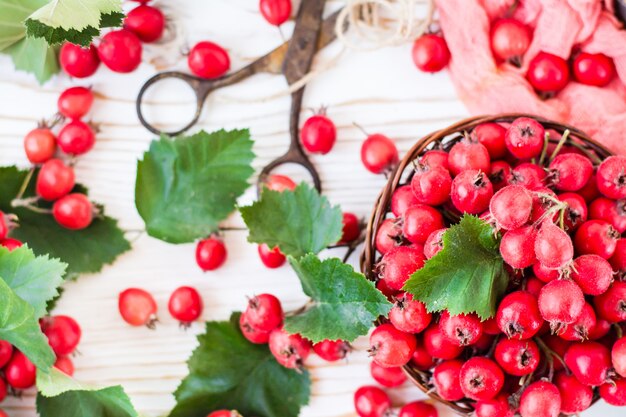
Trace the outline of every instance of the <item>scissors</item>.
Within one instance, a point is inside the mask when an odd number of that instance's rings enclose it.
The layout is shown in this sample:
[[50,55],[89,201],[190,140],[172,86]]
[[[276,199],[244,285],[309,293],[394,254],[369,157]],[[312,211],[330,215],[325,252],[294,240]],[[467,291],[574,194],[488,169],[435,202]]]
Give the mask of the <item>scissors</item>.
[[[137,114],[142,125],[153,133],[174,136],[187,130],[197,123],[208,95],[217,89],[235,84],[253,75],[261,72],[284,75],[290,86],[308,73],[315,53],[327,45],[335,39],[335,25],[339,11],[323,20],[324,0],[303,0],[299,9],[292,38],[264,56],[241,69],[218,79],[207,80],[186,73],[175,71],[162,72],[148,79],[140,89],[136,102]],[[173,78],[182,80],[192,88],[196,96],[196,107],[193,119],[185,126],[178,130],[167,132],[163,132],[145,119],[142,110],[142,104],[145,92],[157,82]],[[264,181],[271,171],[282,164],[293,163],[302,166],[309,172],[317,190],[321,192],[321,181],[318,173],[303,150],[299,140],[299,120],[305,86],[291,93],[292,100],[291,104],[289,129],[291,142],[288,151],[264,167],[259,176],[259,182]]]

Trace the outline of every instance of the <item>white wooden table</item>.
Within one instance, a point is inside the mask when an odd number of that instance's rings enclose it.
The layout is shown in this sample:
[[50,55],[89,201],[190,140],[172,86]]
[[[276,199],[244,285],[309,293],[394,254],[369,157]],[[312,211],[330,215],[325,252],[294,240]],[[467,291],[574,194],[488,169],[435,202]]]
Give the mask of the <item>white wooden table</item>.
[[[194,244],[170,245],[144,235],[135,240],[132,250],[98,275],[86,276],[66,285],[66,291],[56,311],[74,316],[83,327],[83,336],[75,362],[77,379],[99,385],[122,384],[143,416],[165,416],[175,402],[171,394],[187,372],[185,362],[196,344],[195,335],[204,329],[199,322],[184,332],[166,311],[169,294],[180,285],[192,285],[200,290],[205,301],[204,320],[225,320],[231,311],[245,308],[245,295],[269,291],[280,297],[287,309],[299,307],[305,299],[295,275],[288,266],[273,271],[262,267],[255,245],[246,242],[246,231],[232,231],[224,234],[230,256],[220,271],[203,274],[194,263]],[[370,132],[383,132],[393,138],[403,153],[421,136],[468,115],[445,73],[430,75],[418,72],[411,62],[409,45],[364,53],[347,51],[307,88],[304,107],[315,108],[325,104],[338,129],[338,143],[329,155],[312,157],[322,176],[324,191],[332,203],[366,217],[385,179],[368,173],[360,162],[359,152],[364,136],[352,123],[357,122]],[[42,118],[54,113],[59,92],[72,85],[91,85],[98,94],[91,117],[101,127],[94,150],[77,163],[77,179],[89,186],[92,199],[104,203],[109,214],[119,219],[122,229],[143,229],[143,224],[133,204],[136,161],[146,149],[153,136],[138,123],[133,105],[141,83],[156,71],[146,62],[133,74],[115,74],[102,67],[96,75],[86,80],[72,80],[61,74],[40,88],[32,76],[16,72],[7,56],[0,56],[0,165],[27,164],[22,148],[23,136]],[[198,40],[213,40],[229,50],[235,70],[281,43],[279,30],[267,24],[258,13],[257,0],[170,0],[164,5],[190,46]],[[283,76],[259,75],[238,85],[214,94],[207,104],[198,129],[249,127],[254,138],[257,170],[284,151],[288,143],[288,95],[262,102],[258,99],[287,89]],[[314,357],[310,362],[313,384],[311,401],[301,414],[306,417],[354,416],[352,396],[357,387],[374,382],[369,375],[366,339],[361,338],[346,363],[328,364]],[[117,294],[131,285],[151,290],[160,305],[158,330],[128,327],[118,315]],[[149,111],[165,124],[181,124],[193,103],[191,94],[171,89],[154,97]],[[11,399],[2,404],[11,417],[34,416],[34,392],[26,392],[21,400]],[[407,384],[393,393],[395,403],[424,397],[416,388]],[[625,411],[599,404],[584,416],[616,417]],[[315,66],[325,65],[342,51],[337,42],[318,55]],[[244,225],[237,215],[225,222],[233,227]],[[249,203],[254,196],[251,189],[240,202]],[[305,178],[303,172],[286,170],[296,178]],[[185,59],[180,55],[176,67],[185,69]],[[288,23],[282,29],[287,37],[294,24]],[[177,47],[168,50],[168,60],[176,56]],[[340,1],[329,1],[331,7],[339,7]],[[453,415],[441,409],[441,417]],[[151,52],[163,52],[157,45]]]

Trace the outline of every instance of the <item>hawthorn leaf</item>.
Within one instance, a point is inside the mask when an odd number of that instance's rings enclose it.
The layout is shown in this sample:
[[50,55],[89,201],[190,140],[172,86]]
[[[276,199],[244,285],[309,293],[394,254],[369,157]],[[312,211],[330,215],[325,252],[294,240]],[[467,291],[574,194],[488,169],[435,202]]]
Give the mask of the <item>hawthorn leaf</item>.
[[0,51],[22,40],[26,35],[26,29],[23,23],[26,18],[37,9],[47,4],[49,0],[0,0]]

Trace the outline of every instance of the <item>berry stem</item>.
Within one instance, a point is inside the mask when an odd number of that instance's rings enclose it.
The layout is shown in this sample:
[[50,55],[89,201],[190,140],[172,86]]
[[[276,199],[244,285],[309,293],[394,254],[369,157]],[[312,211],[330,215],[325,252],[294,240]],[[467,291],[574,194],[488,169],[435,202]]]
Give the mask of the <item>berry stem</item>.
[[622,328],[619,324],[615,323],[614,322],[613,326],[615,330],[617,338],[620,339],[623,337],[623,332]]
[[[540,338],[536,337],[532,339],[537,343],[539,348],[543,351],[547,358],[550,363],[550,372],[552,375],[554,370],[553,367],[553,360],[554,358],[558,359],[565,369],[569,369],[566,364],[563,358],[557,353],[545,344],[545,342]],[[552,377],[549,378],[552,380]]]
[[35,168],[34,167],[29,170],[29,171],[25,177],[23,182],[20,187],[18,193],[14,199],[14,200],[18,200],[22,199],[23,196],[34,173]]
[[544,143],[541,154],[540,155],[539,161],[539,165],[543,165],[546,156],[548,147],[550,141],[550,137],[549,132],[546,132],[544,138]]
[[586,148],[582,145],[574,141],[572,141],[568,144],[576,148],[585,154],[589,159],[593,161],[594,165],[599,165],[602,163],[602,159],[597,155],[593,152],[591,152]]
[[31,198],[19,199],[17,198],[12,200],[11,205],[13,208],[22,207],[37,213],[46,214],[51,214],[53,210],[39,207],[34,205],[38,200],[38,197],[29,197]]
[[564,131],[564,132],[556,146],[552,153],[550,157],[549,162],[552,162],[554,159],[558,154],[567,140],[568,140],[570,134],[570,130],[568,129]]

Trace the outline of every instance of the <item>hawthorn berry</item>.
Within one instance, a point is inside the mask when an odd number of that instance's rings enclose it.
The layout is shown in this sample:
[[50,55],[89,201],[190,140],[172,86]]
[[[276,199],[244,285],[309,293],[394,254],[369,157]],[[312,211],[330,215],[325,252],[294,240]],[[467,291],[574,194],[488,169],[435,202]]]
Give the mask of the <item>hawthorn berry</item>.
[[574,255],[574,247],[568,234],[563,230],[550,221],[544,221],[538,231],[534,246],[535,256],[540,263],[547,268],[560,269],[571,263]]
[[565,354],[564,359],[566,365],[576,378],[582,383],[589,386],[600,386],[606,382],[612,365],[611,360],[611,355],[607,347],[600,343],[593,341],[587,341],[580,343],[575,343],[570,346]]
[[563,215],[565,229],[567,232],[571,232],[578,228],[583,223],[588,219],[588,209],[585,201],[583,197],[576,193],[568,192],[569,193],[564,193],[557,196],[559,200],[567,205],[564,216]]
[[341,244],[346,244],[354,241],[358,239],[361,233],[360,221],[356,215],[352,213],[348,212],[344,212],[342,222],[342,236],[339,242]]
[[92,105],[94,98],[93,92],[88,88],[78,86],[69,88],[63,91],[59,97],[57,103],[58,110],[60,114],[71,119],[77,119],[86,115],[89,111]]
[[452,182],[452,178],[446,169],[438,166],[432,167],[425,165],[419,165],[411,181],[411,187],[415,200],[420,203],[435,206],[442,204],[449,199]]
[[535,251],[535,244],[538,233],[534,226],[519,227],[521,228],[506,231],[502,237],[499,250],[502,257],[507,264],[516,269],[524,269],[531,266],[537,262]]
[[579,257],[574,260],[573,269],[571,276],[573,280],[577,283],[585,294],[590,295],[599,295],[605,292],[609,287],[613,281],[613,273],[610,262],[599,256],[594,254],[587,254]]
[[384,255],[391,250],[400,244],[403,239],[401,233],[402,233],[402,229],[397,223],[395,219],[385,219],[381,224],[377,232],[375,241],[376,249],[383,255]]
[[87,48],[66,41],[61,48],[59,54],[59,61],[61,66],[66,73],[72,77],[79,78],[85,78],[94,74],[100,65],[100,59],[96,47],[92,44]]
[[461,346],[471,345],[477,342],[482,335],[483,331],[482,324],[479,318],[474,314],[462,314],[453,316],[446,310],[440,314],[439,326],[441,331],[451,342]]
[[281,326],[271,331],[269,339],[269,347],[271,352],[276,359],[278,363],[287,368],[294,369],[301,369],[311,350],[311,343],[298,334],[288,334]]
[[16,239],[10,238],[5,239],[0,241],[0,246],[7,248],[9,251],[13,251],[13,250],[22,246],[23,244],[22,242]]
[[240,315],[239,324],[240,329],[243,335],[246,339],[252,343],[257,344],[265,344],[269,342],[269,337],[271,332],[266,332],[258,330],[251,326],[245,313],[245,312]]
[[593,54],[582,52],[575,57],[572,67],[575,79],[580,83],[599,87],[603,87],[609,84],[615,76],[616,73],[615,66],[611,58],[601,53]]
[[196,44],[191,50],[187,58],[188,65],[192,73],[200,78],[213,79],[223,76],[230,69],[230,59],[227,51],[217,44],[209,41],[203,41]]
[[62,372],[69,376],[73,376],[75,370],[74,365],[71,359],[68,357],[60,356],[62,357],[57,357],[57,358],[53,366]]
[[491,48],[496,58],[505,61],[513,61],[518,62],[525,53],[530,45],[532,39],[532,35],[530,29],[520,21],[510,18],[503,18],[494,22],[491,28],[490,38]]
[[594,200],[590,205],[588,210],[590,219],[602,220],[609,223],[620,233],[626,232],[626,199],[616,200],[617,201],[602,197],[601,197]]
[[525,291],[515,291],[505,296],[500,303],[496,314],[496,318],[499,329],[509,338],[514,338],[520,340],[532,338],[539,330],[543,323],[543,319],[539,310],[537,298]]
[[521,396],[520,401],[519,411],[522,417],[558,417],[561,410],[561,396],[557,387],[548,381],[540,380],[529,385],[524,391]]
[[566,340],[573,341],[584,341],[589,339],[589,335],[590,333],[596,325],[596,314],[591,304],[585,303],[582,312],[575,321],[567,325],[559,334],[560,337]]
[[450,60],[451,56],[445,40],[442,36],[435,34],[425,34],[415,40],[412,49],[412,55],[413,61],[417,68],[424,72],[428,72],[432,73],[440,71],[447,66]]
[[438,394],[441,398],[447,401],[457,401],[461,399],[465,396],[461,386],[461,370],[464,363],[459,360],[451,360],[442,362],[435,367],[432,372],[432,380]]
[[588,220],[579,227],[574,237],[574,245],[577,251],[581,254],[595,254],[600,256],[605,259],[611,258],[616,248],[617,242],[621,236],[608,222],[601,220]]
[[397,188],[392,195],[391,204],[391,210],[393,214],[397,217],[402,217],[408,208],[419,203],[419,202],[413,192],[411,184],[406,184],[408,185],[403,185]]
[[599,317],[608,321],[611,323],[617,323],[622,321],[626,321],[626,282],[615,281],[607,291],[599,295],[594,298],[594,304],[596,312]]
[[423,337],[423,342],[424,348],[431,359],[434,358],[448,360],[457,358],[463,351],[463,347],[450,342],[450,341],[441,330],[438,324],[433,324],[425,330]]
[[94,211],[93,205],[85,195],[80,193],[72,193],[62,197],[53,203],[52,212],[54,218],[59,225],[71,230],[81,230],[86,228],[92,223]]
[[614,270],[619,274],[623,276],[626,271],[626,239],[620,238],[617,243],[615,251],[609,261]]
[[493,398],[494,399],[477,401],[474,406],[476,417],[514,417],[514,411],[509,404],[508,397],[504,394],[500,394]]
[[580,413],[590,407],[593,399],[593,392],[592,388],[578,381],[576,377],[565,372],[558,372],[555,377],[554,383],[558,389],[561,397],[561,412],[569,415]]
[[6,341],[2,340],[0,340],[0,369],[1,369],[8,363],[11,358],[13,352],[13,348],[12,344]]
[[410,361],[416,346],[416,340],[414,335],[400,331],[391,324],[382,324],[375,329],[370,336],[370,348],[368,351],[375,362],[384,367],[394,367],[406,365]]
[[273,191],[281,192],[287,190],[293,191],[296,187],[296,183],[290,178],[286,176],[277,174],[272,174],[267,177],[263,184],[265,188],[269,189]]
[[593,172],[593,164],[587,157],[573,153],[567,153],[556,156],[549,166],[549,176],[555,188],[559,190],[568,191],[576,191],[584,187],[590,178]]
[[152,295],[143,289],[135,288],[128,288],[119,294],[118,307],[120,313],[125,322],[133,326],[146,326],[153,329],[157,319],[156,315],[157,311],[157,305]]
[[272,25],[279,26],[286,22],[290,18],[292,9],[291,0],[260,0],[259,5],[260,12],[266,21]]
[[254,328],[261,331],[266,332],[272,331],[282,325],[283,319],[283,310],[280,301],[273,294],[260,294],[249,299],[247,308],[245,312],[249,324]]
[[544,169],[539,165],[529,162],[525,162],[514,167],[510,172],[508,179],[508,183],[511,184],[521,185],[530,190],[538,191],[544,188],[544,183],[547,175]]
[[129,11],[124,21],[124,29],[128,30],[134,33],[142,42],[149,43],[157,41],[162,37],[165,27],[165,17],[159,8],[158,8],[143,4]]
[[598,168],[596,174],[596,179],[598,190],[606,197],[616,200],[626,198],[626,156],[610,156],[603,161]]
[[431,369],[434,365],[434,361],[432,356],[427,351],[422,340],[419,338],[415,350],[411,359],[411,364],[418,369],[423,371]]
[[394,142],[385,135],[376,133],[369,135],[363,143],[361,147],[361,161],[367,170],[375,174],[383,174],[390,173],[396,166],[399,160],[398,151]]
[[462,172],[468,170],[481,171],[482,173],[486,173],[490,171],[490,158],[488,149],[482,144],[478,142],[470,140],[461,140],[453,145],[448,154],[448,164],[450,173],[454,176],[458,175]]
[[270,249],[267,244],[261,244],[257,246],[258,250],[258,253],[261,260],[266,267],[273,269],[281,267],[285,263],[286,259],[285,255],[281,252],[279,248],[277,247]]
[[626,380],[620,378],[608,382],[604,384],[599,387],[599,393],[602,399],[607,403],[614,406],[626,406]]
[[215,236],[212,236],[199,241],[196,247],[196,262],[203,271],[212,271],[218,269],[226,261],[227,255],[226,247],[221,239]]
[[388,315],[390,321],[396,329],[408,333],[420,333],[428,327],[432,319],[432,314],[427,311],[426,307],[422,302],[413,299],[413,296],[409,293],[401,293],[395,297],[395,302]]
[[494,160],[505,157],[507,152],[505,137],[507,129],[498,123],[482,123],[474,128],[472,132],[472,137],[480,143],[487,149],[491,159]]
[[206,417],[243,417],[237,411],[233,410],[219,410],[211,413]]
[[142,57],[142,46],[138,37],[132,32],[128,30],[122,29],[111,31],[103,36],[98,47],[98,54],[100,59],[110,70],[120,73],[128,73],[133,71],[140,65]]
[[326,361],[330,362],[334,362],[339,360],[344,359],[351,350],[351,346],[348,342],[341,340],[324,340],[314,344],[313,347],[313,351],[320,357]]
[[384,367],[380,365],[373,360],[370,364],[370,372],[372,377],[376,382],[385,387],[391,388],[401,386],[407,379],[407,377],[402,368],[403,367]]
[[498,160],[491,163],[489,174],[489,179],[493,185],[494,191],[498,191],[508,185],[508,180],[511,175],[511,167],[508,163],[504,161]]
[[444,228],[433,231],[429,236],[424,244],[424,254],[427,259],[429,259],[433,257],[439,252],[443,249],[443,236],[447,229],[448,228]]
[[531,194],[525,187],[518,185],[510,185],[504,187],[493,195],[489,205],[489,211],[496,221],[498,226],[507,230],[518,229],[528,222],[533,208],[533,199]]
[[476,400],[488,400],[493,398],[499,393],[503,386],[504,382],[504,373],[497,363],[490,359],[483,357],[473,357],[466,361],[463,365],[460,371],[460,383],[462,391],[466,397]]
[[440,167],[449,170],[448,157],[448,153],[442,150],[436,149],[431,150],[427,151],[419,158],[419,162],[432,168],[436,167]]
[[57,356],[67,356],[74,352],[80,341],[82,333],[81,329],[77,322],[71,317],[63,315],[42,318],[40,322],[42,331],[48,340],[48,343]]
[[36,191],[39,196],[46,200],[52,201],[64,196],[70,192],[74,188],[75,182],[75,177],[73,168],[66,165],[59,159],[50,159],[42,165],[37,177],[36,186]]
[[538,305],[542,318],[549,323],[554,330],[562,329],[563,325],[572,323],[582,314],[585,304],[584,294],[580,288],[575,282],[568,280],[555,280],[546,284],[541,290],[538,299]]
[[387,285],[390,289],[400,291],[411,274],[419,269],[424,265],[425,259],[422,250],[409,246],[397,246],[386,252],[381,261],[377,267],[380,272],[380,277]]
[[476,214],[480,214],[488,208],[493,194],[493,187],[489,179],[485,173],[474,169],[469,169],[462,172],[455,177],[452,183],[450,196],[453,204],[456,209],[463,213]]
[[35,385],[36,379],[36,372],[37,370],[34,364],[21,352],[16,350],[13,354],[12,358],[4,368],[4,376],[8,384],[15,389],[21,390],[30,388]]
[[386,393],[380,388],[373,386],[362,386],[354,393],[354,407],[359,417],[385,417],[388,411],[391,407],[391,401]]
[[568,84],[570,76],[569,67],[566,61],[562,58],[558,56],[544,52],[540,52],[531,60],[528,67],[527,78],[530,83],[537,91],[545,93],[555,93],[560,91]]
[[300,137],[302,144],[307,151],[313,153],[326,154],[332,150],[336,140],[336,128],[334,123],[323,113],[321,114],[317,114],[307,119],[303,125],[300,132]]
[[545,132],[544,127],[534,119],[526,117],[520,117],[513,121],[507,130],[505,137],[505,143],[508,150],[512,155],[521,160],[528,159],[539,156],[543,148]]
[[56,138],[50,129],[45,127],[43,128],[37,128],[30,131],[24,138],[24,150],[29,161],[34,164],[44,163],[53,157],[56,149]]
[[615,342],[612,348],[611,354],[612,360],[612,364],[616,371],[620,376],[625,377],[626,375],[626,337],[622,337]]
[[421,244],[425,243],[430,234],[435,231],[445,227],[443,216],[439,211],[432,207],[422,204],[418,204],[407,209],[403,217],[402,233],[405,238],[412,243]]
[[399,411],[398,417],[438,417],[438,413],[435,407],[427,402],[421,401],[416,401],[407,404],[402,407]]
[[172,317],[180,321],[181,325],[188,327],[191,323],[199,318],[203,310],[203,302],[201,297],[197,290],[188,286],[183,286],[176,289],[171,295],[168,304],[168,309]]
[[92,149],[95,143],[95,134],[89,125],[79,120],[72,120],[63,127],[59,133],[56,140],[59,147],[64,153],[71,155],[81,155],[86,153]]
[[502,369],[509,375],[520,376],[528,375],[534,372],[537,368],[541,358],[541,354],[537,345],[534,341],[530,340],[504,339],[500,339],[496,345],[494,356],[495,359]]

